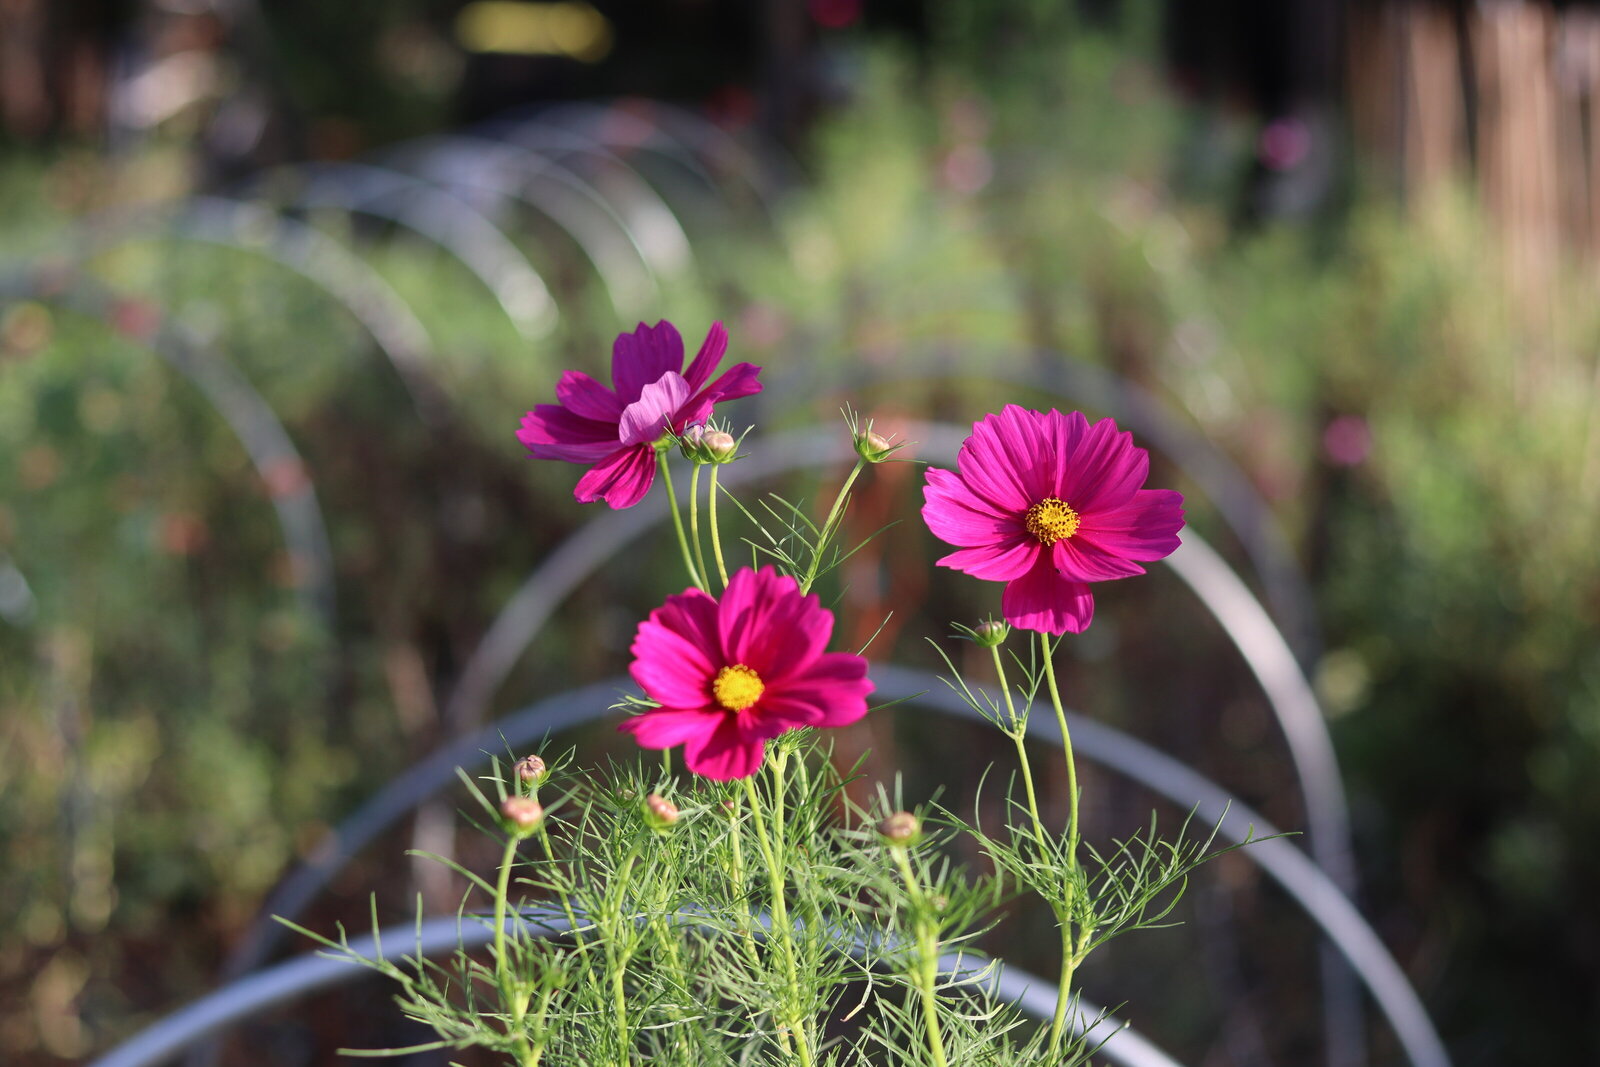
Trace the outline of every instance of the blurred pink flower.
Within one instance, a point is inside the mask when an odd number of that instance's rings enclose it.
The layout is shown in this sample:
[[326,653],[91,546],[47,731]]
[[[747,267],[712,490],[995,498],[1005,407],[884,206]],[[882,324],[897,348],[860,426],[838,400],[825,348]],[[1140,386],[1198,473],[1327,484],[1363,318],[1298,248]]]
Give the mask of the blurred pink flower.
[[795,580],[766,567],[758,571],[743,569],[734,574],[720,600],[694,587],[669,598],[640,625],[632,649],[631,674],[649,697],[661,705],[619,725],[647,749],[666,749],[683,743],[687,769],[710,779],[730,780],[748,777],[762,766],[765,742],[799,726],[838,727],[857,721],[867,712],[866,697],[875,687],[866,677],[867,661],[857,654],[825,652],[835,621],[814,595],[802,595]]
[[716,402],[759,393],[758,366],[740,362],[708,385],[707,381],[724,356],[729,338],[721,322],[714,323],[697,356],[684,371],[684,342],[675,327],[664,319],[652,328],[641,323],[633,333],[621,333],[614,342],[612,366],[613,392],[583,372],[565,371],[556,389],[558,404],[542,404],[524,415],[517,437],[535,457],[593,465],[578,481],[573,495],[582,503],[604,498],[613,509],[632,507],[646,495],[655,478],[655,442],[669,429],[677,434],[708,419]]
[[979,420],[958,453],[957,472],[929,469],[922,515],[934,535],[959,548],[937,563],[986,580],[1006,581],[1001,607],[1006,620],[1017,627],[1054,634],[1083,632],[1093,619],[1093,598],[1088,583],[1143,574],[1138,562],[1161,559],[1177,549],[1183,520],[1182,497],[1177,491],[1141,489],[1149,470],[1148,454],[1109,418],[1090,425],[1082,413],[1037,412],[1009,404],[1002,413]]

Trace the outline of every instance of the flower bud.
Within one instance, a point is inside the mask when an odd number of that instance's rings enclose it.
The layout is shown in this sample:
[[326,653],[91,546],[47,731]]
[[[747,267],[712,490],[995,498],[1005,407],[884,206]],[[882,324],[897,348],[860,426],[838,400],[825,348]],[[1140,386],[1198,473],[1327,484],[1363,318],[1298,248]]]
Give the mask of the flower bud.
[[654,793],[650,793],[645,799],[643,804],[645,819],[652,829],[663,832],[670,829],[680,818],[680,812],[672,802]]
[[520,837],[530,836],[540,826],[544,818],[544,810],[536,799],[514,795],[505,797],[501,804],[500,811],[505,827]]
[[905,442],[893,443],[882,435],[871,429],[870,424],[856,432],[854,440],[855,452],[866,462],[876,464],[884,461],[905,446]]
[[921,822],[914,814],[904,811],[898,811],[881,820],[877,828],[881,839],[885,844],[896,847],[909,847],[917,844],[921,837]]
[[1009,625],[1002,621],[990,619],[979,624],[972,632],[974,641],[982,647],[989,648],[997,647],[1003,643],[1009,635],[1011,629]]
[[736,439],[728,432],[716,430],[705,433],[702,443],[705,450],[714,463],[726,463],[733,459],[738,446]]
[[537,755],[528,755],[519,760],[515,766],[516,773],[521,782],[534,786],[541,784],[548,776],[549,772],[546,763]]

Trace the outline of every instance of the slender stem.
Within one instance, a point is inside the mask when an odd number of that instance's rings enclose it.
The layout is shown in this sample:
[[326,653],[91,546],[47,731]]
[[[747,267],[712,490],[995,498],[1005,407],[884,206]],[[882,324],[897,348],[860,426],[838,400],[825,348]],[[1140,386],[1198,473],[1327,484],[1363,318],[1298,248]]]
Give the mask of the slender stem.
[[705,584],[704,588],[709,586],[709,570],[706,565],[699,529],[699,484],[701,464],[697,463],[692,465],[690,492],[690,539],[695,557],[697,573],[703,577]]
[[689,547],[672,481],[666,449],[657,449],[657,458],[671,512],[675,531],[683,559],[692,584],[705,591],[706,585],[696,568],[692,553]]
[[1069,801],[1069,818],[1066,859],[1067,866],[1064,898],[1055,908],[1062,939],[1062,961],[1056,1008],[1050,1031],[1049,1047],[1052,1054],[1058,1054],[1063,1037],[1073,977],[1079,958],[1073,941],[1072,900],[1077,882],[1077,849],[1079,841],[1079,801],[1074,757],[1070,734],[1054,671],[1052,650],[1049,636],[1040,632],[1039,642],[1047,685],[1060,730],[1068,775]]
[[911,977],[918,990],[922,1004],[925,1026],[930,1052],[936,1067],[949,1067],[938,1019],[936,987],[938,975],[938,946],[937,931],[926,915],[928,906],[922,887],[915,877],[909,861],[909,850],[904,847],[891,846],[890,851],[900,871],[914,910],[918,950],[917,968]]
[[503,852],[495,893],[495,945],[496,979],[503,1006],[507,1008],[511,1018],[508,1024],[508,1033],[517,1043],[517,1056],[520,1063],[527,1063],[532,1051],[528,1044],[523,1025],[527,996],[514,990],[507,956],[505,931],[510,877],[516,858],[518,838],[510,834]]
[[1054,669],[1052,651],[1048,635],[1040,633],[1039,638],[1048,690],[1061,734],[1068,777],[1069,795],[1069,859],[1072,867],[1076,868],[1076,853],[1079,840],[1079,798],[1073,748],[1063,705],[1060,696]]
[[859,459],[845,480],[836,496],[829,513],[819,533],[815,551],[808,565],[806,574],[799,584],[801,594],[808,593],[817,576],[825,549],[832,535],[833,527],[840,517],[851,487],[867,464],[866,459]]
[[718,524],[717,502],[719,492],[718,479],[720,464],[714,464],[711,469],[708,493],[708,513],[710,537],[714,556],[721,585],[725,589],[728,583],[728,576],[722,549]]
[[631,1045],[625,989],[625,974],[632,955],[632,948],[619,948],[617,944],[622,922],[620,903],[626,891],[637,856],[637,848],[631,846],[614,882],[616,891],[606,903],[606,918],[609,929],[597,931],[605,953],[612,980],[613,996],[613,1009],[619,1045],[618,1067],[628,1062],[628,1053]]
[[1007,710],[1009,727],[1006,732],[1016,748],[1035,838],[1039,846],[1041,859],[1048,850],[1047,839],[1040,812],[1023,730],[1015,709],[1012,692],[1007,681],[1003,658],[997,645],[991,648],[999,685],[1004,695]]
[[768,873],[771,890],[771,936],[778,944],[784,959],[788,984],[784,1019],[794,1040],[801,1063],[807,1067],[813,1062],[808,1042],[796,1002],[799,989],[799,976],[793,941],[794,931],[788,920],[785,879],[762,813],[760,801],[752,776],[744,779],[746,793],[752,807],[752,818]]

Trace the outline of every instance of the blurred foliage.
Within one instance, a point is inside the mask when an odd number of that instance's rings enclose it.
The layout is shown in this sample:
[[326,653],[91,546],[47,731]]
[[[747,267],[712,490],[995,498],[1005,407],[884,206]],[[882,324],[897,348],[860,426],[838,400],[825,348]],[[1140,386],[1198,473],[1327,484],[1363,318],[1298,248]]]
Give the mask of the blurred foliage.
[[[1245,467],[1294,535],[1321,599],[1329,651],[1317,671],[1354,793],[1369,909],[1423,991],[1463,1065],[1600,1059],[1576,1002],[1594,991],[1600,936],[1588,899],[1600,866],[1583,842],[1600,835],[1600,555],[1600,394],[1592,266],[1564,268],[1541,294],[1510,290],[1494,238],[1465,192],[1402,211],[1370,194],[1318,227],[1242,230],[1231,220],[1253,141],[1248,122],[1177,103],[1160,81],[1149,18],[1091,30],[1056,5],[964,2],[939,5],[926,54],[848,34],[836,43],[853,98],[818,124],[803,155],[810,179],[776,203],[774,215],[685,207],[695,268],[661,283],[654,313],[676,319],[692,346],[710,318],[727,318],[738,356],[767,364],[769,383],[904,366],[914,352],[1064,352],[1142,381],[1217,440]],[[556,335],[528,345],[458,262],[408,236],[318,216],[324,231],[355,244],[428,327],[454,418],[437,430],[418,423],[394,374],[347,314],[309,283],[246,253],[148,238],[96,257],[93,274],[195,323],[264,394],[304,454],[334,540],[340,602],[331,633],[298,606],[270,503],[243,450],[192,385],[115,329],[59,307],[17,302],[0,309],[0,556],[26,578],[35,605],[0,621],[0,928],[0,991],[0,1037],[8,1062],[70,1061],[208,987],[221,954],[274,882],[344,811],[441,738],[436,701],[519,580],[588,513],[570,503],[571,470],[525,461],[511,431],[567,365],[602,374],[619,321],[595,274],[559,241],[523,242],[563,309]],[[1130,590],[1131,626],[1108,607],[1073,683],[1083,705],[1182,751],[1262,802],[1291,784],[1270,731],[1236,707],[1200,710],[1219,669],[1206,649],[1164,640],[1170,609]],[[525,658],[496,709],[617,670],[636,619],[659,597],[651,551],[641,551],[588,582]],[[4,164],[0,219],[8,249],[32,257],[58,251],[71,219],[171,182],[171,165],[112,171],[77,155]],[[934,613],[874,650],[909,649],[951,613],[992,609],[977,590],[925,573],[935,550],[912,541],[873,586]],[[961,419],[1011,397],[987,363],[967,383],[896,386],[883,409]],[[1166,654],[1185,670],[1117,682],[1103,658],[1141,664]],[[1176,1020],[1208,1017],[1200,989],[1170,1005]],[[906,508],[916,486],[885,481]],[[507,219],[516,234],[548,223]],[[1218,534],[1197,500],[1198,529]]]

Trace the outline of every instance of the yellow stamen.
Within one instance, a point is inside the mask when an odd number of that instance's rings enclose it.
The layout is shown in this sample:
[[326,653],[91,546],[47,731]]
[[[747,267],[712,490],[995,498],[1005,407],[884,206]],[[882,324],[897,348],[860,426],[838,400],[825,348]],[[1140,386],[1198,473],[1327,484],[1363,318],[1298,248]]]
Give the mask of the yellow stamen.
[[1047,497],[1032,506],[1025,515],[1025,527],[1042,545],[1049,546],[1065,538],[1069,538],[1077,531],[1081,520],[1079,514],[1064,501],[1054,497]]
[[729,711],[737,712],[745,710],[754,705],[764,692],[764,684],[754,669],[742,664],[724,666],[718,673],[712,684],[713,696],[722,707]]

